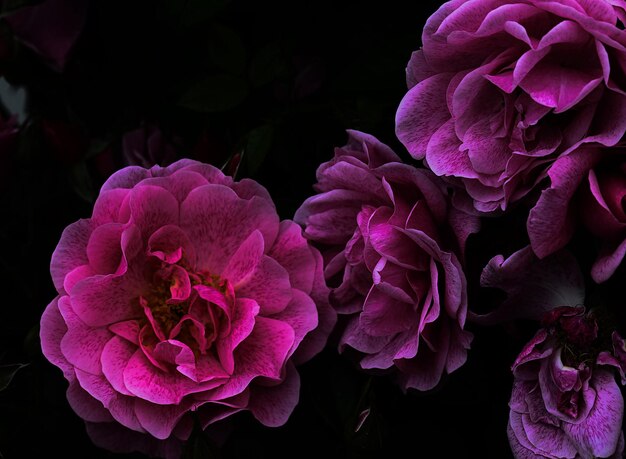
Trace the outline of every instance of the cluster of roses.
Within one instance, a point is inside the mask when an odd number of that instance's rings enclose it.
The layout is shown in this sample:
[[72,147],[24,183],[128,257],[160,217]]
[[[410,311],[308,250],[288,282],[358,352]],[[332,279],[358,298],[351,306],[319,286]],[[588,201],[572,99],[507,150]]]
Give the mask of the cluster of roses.
[[[196,422],[203,428],[240,410],[248,410],[265,426],[284,424],[298,401],[299,377],[295,367],[320,351],[339,322],[339,350],[355,349],[361,368],[391,370],[403,389],[429,390],[464,363],[473,337],[465,328],[466,319],[485,324],[517,318],[541,320],[537,333],[515,360],[508,433],[516,458],[569,458],[622,457],[624,442],[622,430],[623,398],[618,383],[626,383],[626,343],[615,330],[600,326],[594,311],[585,311],[583,278],[574,258],[564,250],[578,225],[583,225],[602,242],[591,276],[598,283],[612,277],[626,254],[626,156],[621,146],[626,127],[626,2],[621,0],[453,0],[443,5],[425,24],[422,49],[414,53],[407,68],[408,91],[397,112],[396,132],[413,158],[424,161],[425,168],[403,163],[392,150],[368,134],[349,130],[349,142],[317,170],[317,194],[304,202],[292,220],[280,221],[267,190],[252,180],[235,181],[212,166],[183,159],[166,168],[130,166],[114,174],[103,186],[91,216],[67,227],[52,258],[51,273],[59,295],[47,308],[41,320],[41,343],[46,358],[62,369],[69,382],[68,401],[84,420],[94,443],[118,450],[140,449],[157,456],[176,457]],[[496,255],[482,272],[481,285],[503,289],[509,296],[499,309],[485,316],[469,311],[463,252],[469,235],[479,231],[480,216],[496,216],[530,202],[527,227],[530,244],[506,259]]]

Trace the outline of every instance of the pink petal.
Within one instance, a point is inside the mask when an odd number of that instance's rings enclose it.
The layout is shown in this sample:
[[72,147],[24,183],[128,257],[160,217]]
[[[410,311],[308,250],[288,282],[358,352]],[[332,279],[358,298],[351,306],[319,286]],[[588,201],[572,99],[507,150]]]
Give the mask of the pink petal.
[[313,284],[316,267],[316,262],[312,251],[302,233],[302,229],[296,224],[288,220],[280,222],[279,232],[278,236],[268,255],[275,260],[289,272],[290,285],[305,292],[311,292]]
[[119,188],[126,189],[131,189],[142,180],[151,176],[150,171],[138,166],[130,166],[116,172],[109,177],[103,185],[101,189],[101,193],[105,191]]
[[584,422],[576,424],[564,424],[564,430],[571,440],[577,444],[581,454],[590,457],[609,457],[616,451],[622,432],[622,426],[624,403],[619,387],[610,372],[596,368],[592,380],[592,385],[596,392],[595,403]]
[[329,290],[325,283],[323,271],[323,261],[319,252],[315,249],[311,248],[316,263],[315,274],[312,289],[310,295],[317,308],[318,316],[318,326],[312,331],[307,334],[304,340],[293,355],[293,362],[300,363],[307,361],[321,351],[325,346],[329,336],[334,328],[337,321],[337,313],[331,306],[329,302]]
[[100,359],[104,347],[108,340],[114,335],[105,328],[93,328],[88,326],[82,322],[72,309],[69,297],[61,297],[58,304],[59,309],[67,326],[67,332],[63,337],[60,344],[60,348],[69,363],[87,372],[94,374],[102,374]]
[[366,299],[363,307],[363,311],[360,316],[360,325],[365,332],[373,336],[383,336],[407,331],[416,322],[416,313],[412,305],[392,299],[375,286],[370,291]]
[[113,336],[105,345],[100,356],[103,374],[115,391],[121,394],[131,396],[133,395],[126,387],[124,383],[123,371],[138,347],[117,336]]
[[40,323],[40,336],[42,351],[44,355],[50,362],[58,367],[63,371],[65,378],[69,380],[73,378],[73,367],[67,360],[61,350],[61,342],[67,331],[67,326],[59,310],[58,303],[60,298],[56,297],[46,308],[42,315]]
[[435,387],[439,382],[444,371],[448,353],[450,336],[448,321],[443,320],[431,325],[433,337],[436,339],[434,352],[427,346],[422,346],[414,359],[406,360],[397,360],[396,365],[401,372],[399,376],[400,382],[404,389],[413,388],[422,391],[429,390]]
[[243,241],[227,264],[222,273],[223,278],[228,279],[235,289],[246,283],[253,274],[261,261],[265,250],[263,236],[260,231],[255,230]]
[[198,173],[187,169],[181,169],[166,177],[156,177],[144,179],[139,185],[143,186],[147,185],[160,187],[170,192],[176,199],[179,203],[184,201],[188,194],[194,189],[209,183],[205,177]]
[[287,323],[294,331],[294,342],[291,349],[287,355],[287,359],[296,351],[306,335],[318,326],[318,314],[316,306],[310,296],[298,289],[293,289],[292,299],[285,309],[278,313],[269,317]]
[[193,266],[195,266],[195,252],[191,242],[185,233],[177,225],[167,225],[160,228],[151,235],[147,245],[148,253],[167,263],[175,263],[179,261],[183,258]]
[[231,397],[244,391],[255,377],[261,376],[276,380],[280,380],[287,356],[294,342],[294,331],[290,326],[283,322],[263,317],[257,317],[253,332],[238,347],[235,351],[235,372],[228,382],[211,393],[211,400],[218,400]]
[[426,156],[427,147],[431,138],[435,133],[451,116],[446,107],[446,91],[453,74],[447,73],[440,73],[422,81],[409,90],[399,105],[396,115],[396,135],[409,151],[412,157],[416,159],[422,159]]
[[613,275],[615,271],[621,264],[626,254],[626,239],[616,247],[606,241],[593,265],[591,272],[591,276],[596,283],[601,283],[606,281]]
[[358,315],[350,319],[346,326],[340,341],[340,352],[343,352],[345,345],[347,345],[357,350],[367,354],[378,353],[392,340],[393,336],[389,335],[379,336],[368,335],[361,327]]
[[128,217],[121,212],[124,202],[128,196],[129,190],[117,188],[114,189],[102,191],[94,204],[91,221],[94,226],[99,226],[108,223],[126,223],[128,219],[122,217]]
[[142,287],[136,280],[127,275],[123,277],[96,276],[82,280],[75,285],[72,291],[72,306],[75,313],[88,325],[96,327],[141,317],[142,313],[137,300],[140,295]]
[[477,173],[473,168],[466,151],[462,151],[461,146],[461,142],[458,138],[455,131],[455,125],[453,120],[448,120],[437,130],[429,140],[426,152],[426,162],[429,168],[438,176],[452,176],[472,178],[476,177]]
[[248,407],[256,419],[266,426],[271,427],[278,427],[284,425],[293,411],[299,400],[300,380],[299,374],[291,363],[286,366],[286,373],[285,380],[279,384],[274,386],[264,386],[256,385],[252,390],[249,407]]
[[597,149],[592,147],[582,147],[570,155],[559,158],[548,171],[551,182],[551,187],[543,191],[536,205],[530,212],[527,223],[527,229],[533,250],[541,259],[565,246],[573,234],[575,221],[570,204],[575,193],[584,176],[597,160]]
[[128,391],[137,397],[152,403],[160,405],[179,404],[185,396],[193,393],[200,392],[212,386],[211,382],[199,384],[184,376],[177,372],[166,372],[154,366],[147,358],[141,350],[137,350],[130,359],[123,373],[124,377],[124,384]]
[[113,419],[109,411],[105,409],[101,402],[100,402],[87,393],[76,380],[71,381],[66,393],[69,404],[79,417],[80,416],[83,420],[90,422],[111,422]]
[[137,431],[143,431],[133,408],[134,399],[119,395],[103,377],[90,374],[77,369],[76,373],[77,379],[84,390],[97,400],[101,402],[110,413],[116,421],[128,428]]
[[276,261],[268,256],[264,255],[251,276],[237,289],[236,294],[239,297],[247,298],[255,300],[261,308],[261,313],[265,315],[273,314],[279,312],[285,308],[291,299],[292,295],[290,282],[288,272]]
[[141,399],[134,399],[134,409],[141,426],[149,433],[158,439],[162,440],[167,439],[171,435],[177,424],[185,414],[195,407],[194,403],[190,401],[184,401],[180,404],[164,406],[156,405]]
[[88,264],[86,249],[92,229],[90,220],[82,219],[68,226],[63,232],[59,242],[52,256],[50,268],[51,274],[55,287],[59,292],[63,290],[63,284],[66,275],[77,267]]
[[144,185],[136,187],[131,190],[129,196],[129,203],[131,214],[131,220],[140,230],[146,240],[161,227],[171,224],[177,224],[179,219],[179,204],[172,194],[160,187]]
[[111,274],[116,272],[120,266],[122,259],[121,237],[125,225],[117,223],[108,223],[95,228],[91,234],[86,250],[87,255],[90,265],[97,274]]
[[197,270],[206,270],[213,273],[221,273],[228,262],[246,238],[255,230],[259,230],[262,234],[266,247],[271,247],[277,235],[279,221],[275,210],[272,204],[266,200],[256,197],[246,200],[239,198],[233,190],[221,185],[207,185],[193,190],[181,205],[180,214],[180,226],[187,234],[195,246],[197,258]]
[[539,453],[544,452],[555,457],[576,458],[576,448],[571,442],[560,428],[548,424],[540,423],[533,423],[528,415],[521,415],[521,423],[528,441],[532,444],[533,450]]
[[234,316],[231,322],[231,330],[229,335],[221,339],[217,343],[217,352],[224,369],[231,375],[235,369],[234,352],[244,339],[248,338],[255,326],[255,321],[260,309],[256,301],[244,298],[237,298],[234,310]]

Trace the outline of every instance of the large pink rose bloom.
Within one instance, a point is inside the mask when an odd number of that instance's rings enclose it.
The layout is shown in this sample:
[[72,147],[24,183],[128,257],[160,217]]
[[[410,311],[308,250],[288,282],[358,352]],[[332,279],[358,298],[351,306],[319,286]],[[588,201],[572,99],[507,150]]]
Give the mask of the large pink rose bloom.
[[552,162],[584,144],[611,146],[617,143],[626,130],[626,33],[621,26],[625,3],[621,0],[453,0],[443,5],[428,21],[423,32],[423,48],[413,54],[407,69],[407,78],[410,89],[399,106],[396,122],[397,135],[415,158],[424,160],[437,176],[444,176],[468,194],[459,193],[457,204],[481,212],[501,211],[526,195],[545,178]]
[[193,426],[193,411],[203,428],[238,411],[249,410],[263,425],[278,426],[284,424],[298,401],[299,377],[293,365],[309,359],[323,347],[336,316],[328,304],[320,254],[303,239],[300,227],[291,221],[280,221],[267,191],[251,179],[235,182],[212,166],[183,159],[166,168],[127,167],[113,175],[103,186],[90,218],[73,223],[64,232],[51,260],[51,274],[59,295],[46,309],[40,322],[43,354],[63,371],[70,384],[66,395],[72,407],[87,423],[95,443],[120,450],[119,438],[129,441],[153,437],[167,440],[162,448],[135,446],[153,454],[176,456],[176,439],[186,440]]
[[547,323],[524,348],[512,366],[515,379],[511,398],[508,431],[509,441],[516,459],[532,459],[549,458],[564,459],[623,458],[624,438],[622,431],[624,401],[615,377],[616,370],[623,377],[623,362],[618,351],[623,349],[623,341],[617,334],[613,335],[615,354],[606,351],[598,354],[597,349],[603,345],[598,333],[598,324],[592,316],[584,314],[583,308],[562,307],[549,311]]
[[305,235],[322,246],[326,265],[325,272],[327,279],[335,284],[330,301],[340,314],[348,315],[347,326],[341,338],[340,348],[348,346],[361,352],[360,366],[364,369],[396,369],[402,388],[431,389],[436,385],[444,372],[450,373],[464,364],[472,336],[464,328],[467,311],[466,279],[456,252],[460,252],[467,236],[476,226],[476,220],[449,208],[441,182],[429,171],[403,164],[392,150],[371,136],[350,130],[350,139],[345,147],[336,149],[334,159],[321,165],[317,172],[317,195],[308,199],[296,213],[295,220],[305,226]]

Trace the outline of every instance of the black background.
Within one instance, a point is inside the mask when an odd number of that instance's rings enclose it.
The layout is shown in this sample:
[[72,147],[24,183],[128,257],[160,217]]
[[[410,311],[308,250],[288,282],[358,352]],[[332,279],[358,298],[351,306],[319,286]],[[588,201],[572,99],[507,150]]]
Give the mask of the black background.
[[[42,358],[38,337],[38,318],[55,295],[49,272],[49,259],[64,227],[78,219],[88,217],[96,191],[109,174],[122,166],[121,135],[146,123],[160,128],[177,150],[178,157],[192,157],[221,166],[232,154],[245,150],[238,177],[253,177],[270,190],[282,218],[290,218],[301,202],[312,193],[316,166],[332,157],[334,147],[346,143],[346,127],[371,133],[394,148],[407,162],[409,157],[394,136],[395,109],[406,90],[404,70],[412,51],[420,46],[421,27],[438,6],[438,1],[293,1],[147,0],[143,1],[90,1],[85,28],[63,73],[55,72],[33,52],[13,40],[10,30],[4,25],[2,35],[10,43],[11,55],[1,63],[3,74],[13,84],[24,86],[29,93],[28,120],[23,123],[17,148],[3,157],[4,180],[0,185],[0,364],[29,363],[0,395],[0,452],[7,458],[56,457],[101,458],[116,456],[92,445],[79,418],[70,409],[65,399],[66,383],[60,371]],[[467,364],[429,393],[400,392],[389,375],[372,376],[359,371],[350,356],[338,356],[335,335],[326,351],[299,369],[302,377],[301,401],[286,426],[275,429],[263,428],[247,412],[234,415],[235,429],[218,454],[225,458],[302,457],[379,457],[407,452],[411,457],[511,457],[505,433],[511,382],[510,365],[533,330],[524,323],[487,329],[468,326],[476,335]],[[472,309],[488,310],[498,297],[477,287],[481,268],[494,254],[511,252],[525,246],[524,224],[527,208],[522,207],[502,220],[485,220],[483,233],[470,239],[467,267]],[[369,408],[371,413],[361,429],[355,433],[357,414]],[[57,128],[57,141],[51,141],[42,127],[52,125]],[[581,252],[585,264],[588,241],[582,234]]]

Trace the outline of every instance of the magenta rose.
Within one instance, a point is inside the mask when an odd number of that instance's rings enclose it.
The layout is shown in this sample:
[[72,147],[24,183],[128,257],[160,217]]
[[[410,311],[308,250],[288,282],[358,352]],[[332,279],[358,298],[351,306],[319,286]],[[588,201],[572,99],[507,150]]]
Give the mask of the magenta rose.
[[585,144],[616,145],[626,130],[626,33],[621,25],[625,2],[596,0],[453,0],[446,3],[428,19],[423,34],[423,48],[414,53],[407,67],[408,91],[397,110],[396,133],[414,158],[423,159],[436,175],[445,177],[463,191],[456,196],[458,206],[484,213],[501,211],[528,194],[545,178],[553,161]]
[[543,191],[528,220],[528,231],[533,249],[539,256],[546,256],[567,244],[579,224],[583,224],[591,233],[601,240],[600,251],[592,268],[591,275],[596,282],[603,282],[610,278],[623,260],[626,253],[626,156],[623,148],[601,149],[589,146],[582,151],[576,151],[569,155],[558,159],[553,165],[549,173],[551,180],[550,187]]
[[323,247],[326,278],[336,286],[331,291],[331,303],[339,313],[347,315],[347,325],[340,340],[340,349],[351,347],[361,353],[360,365],[364,369],[396,369],[402,388],[431,389],[439,382],[442,374],[452,372],[465,362],[472,335],[464,329],[467,310],[466,280],[458,256],[468,234],[476,229],[476,220],[449,207],[441,184],[431,172],[402,163],[392,150],[371,136],[350,130],[346,147],[336,149],[334,159],[321,165],[317,172],[316,195],[306,200],[296,213],[295,220],[305,226],[305,236]]
[[623,458],[624,440],[622,425],[624,402],[612,366],[622,371],[615,361],[598,354],[597,350],[602,344],[598,331],[598,325],[593,316],[584,313],[584,308],[560,307],[549,312],[544,321],[545,328],[540,329],[519,355],[512,368],[515,377],[511,399],[508,432],[509,441],[516,459],[553,458],[566,459]]
[[[328,291],[323,279],[321,254],[306,243],[297,224],[280,220],[265,188],[251,180],[234,181],[214,167],[189,160],[181,160],[166,168],[128,167],[114,174],[103,186],[91,216],[67,227],[52,257],[51,272],[58,295],[46,309],[41,320],[41,341],[44,355],[63,371],[70,384],[66,395],[73,409],[88,423],[88,431],[97,444],[117,450],[133,448],[174,458],[193,427],[192,412],[203,428],[238,411],[249,410],[264,426],[283,425],[299,399],[299,376],[293,365],[305,361],[322,349],[336,317],[327,301]],[[165,441],[155,445],[152,437]]]

